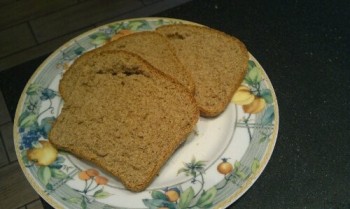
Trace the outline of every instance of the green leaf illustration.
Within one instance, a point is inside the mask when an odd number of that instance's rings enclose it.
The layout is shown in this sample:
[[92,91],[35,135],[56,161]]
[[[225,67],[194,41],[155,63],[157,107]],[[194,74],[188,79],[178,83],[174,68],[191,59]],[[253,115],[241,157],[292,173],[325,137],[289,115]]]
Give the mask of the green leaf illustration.
[[164,20],[162,19],[160,19],[154,23],[158,26],[160,26],[164,24]]
[[163,193],[159,191],[152,191],[151,195],[153,199],[158,199],[167,200],[167,196]]
[[178,170],[177,175],[183,172],[185,172],[185,175],[188,176],[189,175],[188,171],[190,170],[186,168],[182,168]]
[[41,122],[40,127],[39,127],[44,138],[48,138],[48,134],[50,131],[52,127],[52,125],[56,119],[55,117],[47,117],[41,120]]
[[21,150],[22,161],[25,166],[32,166],[33,165],[31,161],[28,159],[27,154],[27,150],[23,150],[22,152]]
[[234,165],[235,166],[233,167],[238,169],[240,166],[241,165],[239,161],[235,161]]
[[263,117],[262,115],[261,123],[262,125],[271,124],[273,122],[274,118],[274,108],[273,106],[269,106],[265,111]]
[[203,208],[209,207],[211,206],[214,199],[216,195],[217,191],[216,187],[215,186],[206,191],[203,190],[203,191],[201,195],[196,204],[198,207]]
[[41,93],[40,99],[43,101],[51,99],[53,99],[57,94],[54,90],[47,88],[45,88]]
[[245,179],[247,176],[243,171],[239,170],[238,170],[235,172],[237,176],[241,179]]
[[128,25],[128,28],[131,30],[136,30],[140,28],[140,27],[144,25],[144,22],[138,21],[130,21]]
[[96,191],[93,196],[94,197],[97,199],[101,199],[108,198],[110,195],[111,197],[111,194],[107,192],[104,192],[103,189],[99,189],[101,190]]
[[39,180],[42,184],[46,186],[48,183],[50,179],[52,174],[51,175],[51,171],[49,167],[45,166],[41,166],[38,168],[37,175]]
[[82,197],[78,197],[64,198],[64,197],[61,199],[70,203],[77,204],[81,202],[82,201]]
[[63,179],[67,177],[67,174],[60,170],[55,168],[50,168],[51,172],[51,176],[54,178],[61,179]]
[[58,156],[55,162],[56,163],[60,164],[64,162],[65,160],[66,159],[61,156]]
[[81,203],[81,208],[84,209],[88,208],[87,207],[87,204],[84,196]]
[[46,185],[46,189],[49,190],[53,190],[53,185],[49,183]]
[[26,92],[26,94],[31,96],[32,95],[37,95],[40,91],[42,87],[38,84],[34,83],[31,83]]
[[34,113],[26,111],[24,111],[20,116],[18,122],[19,127],[23,128],[27,128],[31,126],[36,122],[37,122],[37,115]]
[[253,86],[254,84],[254,82],[247,77],[245,77],[244,80],[244,82],[250,86]]
[[177,174],[184,172],[186,176],[192,175],[195,178],[197,175],[197,173],[204,173],[204,166],[206,161],[196,161],[195,157],[193,157],[190,163],[184,163],[185,167],[178,170]]
[[143,199],[143,201],[144,205],[150,209],[158,209],[160,207],[168,207],[170,209],[174,209],[177,207],[174,204],[168,201],[160,199]]
[[194,163],[194,166],[197,168],[202,168],[204,165],[205,167],[206,161],[198,161]]
[[250,60],[248,62],[248,68],[249,70],[255,67],[256,67],[256,65],[254,61]]
[[104,44],[108,39],[109,41],[109,37],[108,37],[103,33],[96,33],[96,35],[95,33],[93,37],[95,37],[91,39],[94,39],[90,42],[93,44],[98,45]]
[[267,89],[265,89],[261,91],[260,96],[264,99],[267,104],[271,104],[273,101],[273,96],[272,98],[271,90]]
[[263,136],[260,138],[259,143],[263,143],[264,142],[269,138],[270,134],[261,133]]
[[174,203],[168,202],[164,204],[164,206],[170,209],[177,209],[177,207]]
[[50,169],[52,168],[61,169],[62,167],[62,165],[65,160],[66,159],[61,156],[58,156],[54,162],[49,165],[48,165]]
[[251,168],[253,174],[256,173],[256,172],[260,166],[260,164],[259,160],[255,159],[254,160],[252,163]]
[[105,36],[99,36],[96,38],[92,41],[91,40],[91,44],[100,45],[101,45],[107,42],[109,38]]
[[120,30],[125,29],[124,25],[120,23],[116,23],[118,24],[111,24],[107,26],[115,32],[119,31]]
[[85,50],[86,49],[80,46],[78,48],[74,49],[74,53],[77,55],[81,55]]
[[182,194],[181,192],[179,204],[178,205],[180,209],[186,209],[188,207],[192,200],[194,196],[194,191],[192,187],[187,188]]
[[262,78],[259,71],[257,67],[254,67],[248,71],[247,78],[248,79],[253,83],[256,84],[260,82],[261,82]]
[[88,36],[89,38],[94,39],[95,39],[102,36],[104,37],[105,35],[106,34],[102,32],[98,32],[93,34],[92,34]]

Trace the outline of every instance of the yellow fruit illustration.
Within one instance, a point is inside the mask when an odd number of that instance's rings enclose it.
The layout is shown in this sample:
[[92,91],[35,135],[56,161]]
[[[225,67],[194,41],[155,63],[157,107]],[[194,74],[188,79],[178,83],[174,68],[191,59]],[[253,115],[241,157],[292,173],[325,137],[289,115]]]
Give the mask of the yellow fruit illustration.
[[173,190],[170,190],[165,193],[165,194],[170,202],[174,202],[178,200],[179,199],[179,195],[177,191]]
[[252,103],[245,105],[243,105],[243,108],[244,112],[252,114],[255,114],[260,112],[265,108],[266,104],[265,100],[263,98],[259,97],[255,97],[254,101]]
[[241,85],[236,91],[232,99],[232,102],[239,105],[246,105],[252,103],[254,101],[255,97],[250,90],[249,87]]
[[27,155],[29,160],[35,161],[38,165],[42,165],[44,166],[49,165],[55,161],[57,157],[58,153],[58,152],[56,149],[50,142],[46,141],[40,141],[38,142],[42,145],[41,146],[40,148],[34,148],[27,150]]

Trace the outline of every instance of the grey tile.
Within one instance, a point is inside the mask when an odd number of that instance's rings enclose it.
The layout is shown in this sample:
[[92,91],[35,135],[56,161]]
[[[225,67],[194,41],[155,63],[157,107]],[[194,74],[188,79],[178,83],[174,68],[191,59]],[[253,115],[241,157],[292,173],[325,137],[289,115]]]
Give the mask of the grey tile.
[[13,125],[12,121],[7,123],[0,126],[0,130],[1,136],[3,140],[7,154],[9,158],[10,162],[16,161],[17,159],[17,157],[15,151],[13,135]]
[[106,23],[108,22],[120,20],[130,18],[144,17],[151,16],[155,14],[166,10],[180,5],[190,1],[192,0],[164,0],[148,5],[147,5],[139,9],[135,10],[132,12],[126,13],[115,18],[112,18],[108,20],[103,21],[102,23]]
[[[5,57],[0,58],[0,71],[4,70],[17,65],[21,64],[30,60],[49,53],[56,49],[71,38],[97,25],[100,25],[109,22],[126,18],[149,16],[154,14],[179,5],[187,2],[190,0],[133,0],[129,1],[125,0],[117,1],[106,1],[106,4],[101,4],[100,1],[94,0],[78,0],[78,2],[72,6],[63,8],[59,7],[62,10],[52,14],[38,18],[32,21],[34,28],[33,28],[41,43],[19,51]],[[91,15],[91,11],[95,11],[93,15]],[[67,4],[68,5],[65,0],[62,4]],[[16,47],[11,49],[16,51]],[[19,50],[22,46],[18,46]]]
[[11,3],[15,3],[15,0],[0,0],[0,6],[4,6],[10,4]]
[[8,164],[9,163],[8,159],[4,145],[3,141],[2,143],[2,139],[0,136],[0,167],[4,167],[3,166]]
[[6,105],[6,103],[3,96],[2,92],[0,90],[0,125],[1,125],[10,121],[11,121],[11,117],[9,113],[8,109]]
[[47,41],[66,34],[73,32],[82,28],[85,28],[93,25],[97,22],[123,14],[139,8],[143,6],[142,2],[135,0],[121,0],[117,1],[111,0],[107,0],[102,3],[98,0],[91,0],[89,1],[82,2],[76,5],[61,11],[56,12],[51,14],[37,19],[30,22],[34,33],[38,41],[41,42]]
[[34,201],[40,198],[28,182],[23,173],[18,163],[14,163],[4,167],[0,169],[0,209],[16,209]]
[[72,5],[77,3],[77,0],[49,0],[51,1],[43,0],[25,0],[23,1],[13,1],[13,3],[4,5],[0,7],[0,28],[2,28],[17,24],[43,15],[49,14],[55,11],[61,10],[68,6]]
[[26,206],[27,209],[42,209],[44,208],[42,202],[41,203],[40,199],[37,200],[27,205]]
[[11,55],[4,58],[0,58],[0,72],[2,71],[23,63],[39,57],[50,53],[55,50],[69,40],[74,37],[92,28],[92,27],[88,28],[83,28],[82,30],[78,30],[60,37],[53,40],[42,43],[31,48]]
[[17,25],[12,27],[5,30],[0,31],[0,57],[4,57],[5,56],[25,49],[32,46],[36,45],[36,42],[34,37],[29,27],[28,28],[28,24],[24,23],[24,24]]
[[161,0],[142,0],[143,3],[147,5],[150,4],[160,1],[163,1]]

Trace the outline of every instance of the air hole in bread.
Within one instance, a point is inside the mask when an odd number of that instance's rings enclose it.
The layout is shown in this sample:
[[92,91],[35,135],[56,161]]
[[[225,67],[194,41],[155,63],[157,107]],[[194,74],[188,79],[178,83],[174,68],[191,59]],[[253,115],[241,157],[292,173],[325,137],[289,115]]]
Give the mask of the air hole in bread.
[[143,74],[139,68],[134,66],[124,66],[123,72],[122,73],[126,76],[138,75],[142,75]]
[[138,75],[142,74],[142,73],[135,71],[126,71],[123,73],[127,76]]
[[184,40],[185,39],[185,35],[184,37],[183,35],[178,33],[178,32],[175,33],[167,34],[167,37],[171,39],[179,39]]

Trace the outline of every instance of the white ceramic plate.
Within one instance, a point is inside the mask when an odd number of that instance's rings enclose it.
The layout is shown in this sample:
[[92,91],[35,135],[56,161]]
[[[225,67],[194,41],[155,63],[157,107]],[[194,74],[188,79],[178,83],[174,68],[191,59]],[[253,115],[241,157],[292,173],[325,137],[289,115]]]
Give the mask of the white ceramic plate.
[[[14,141],[19,162],[26,177],[36,191],[49,203],[56,208],[104,208],[196,208],[221,208],[226,207],[232,203],[248,190],[264,169],[273,151],[277,136],[279,120],[277,100],[272,85],[265,72],[254,57],[250,55],[248,72],[242,85],[245,91],[230,103],[225,112],[218,117],[213,119],[200,118],[196,131],[176,152],[162,169],[160,174],[145,192],[133,193],[128,191],[114,178],[90,163],[81,160],[67,153],[59,152],[57,156],[45,142],[52,123],[56,119],[63,104],[58,92],[58,84],[65,68],[80,55],[85,52],[102,45],[121,30],[125,29],[135,31],[152,30],[161,25],[177,23],[183,23],[196,24],[187,21],[167,18],[143,18],[125,20],[111,23],[89,31],[73,39],[55,51],[36,71],[29,81],[24,90],[18,105],[14,124]],[[35,150],[34,154],[28,155],[28,150]],[[32,161],[36,159],[39,163]],[[54,158],[53,163],[50,157]]]

